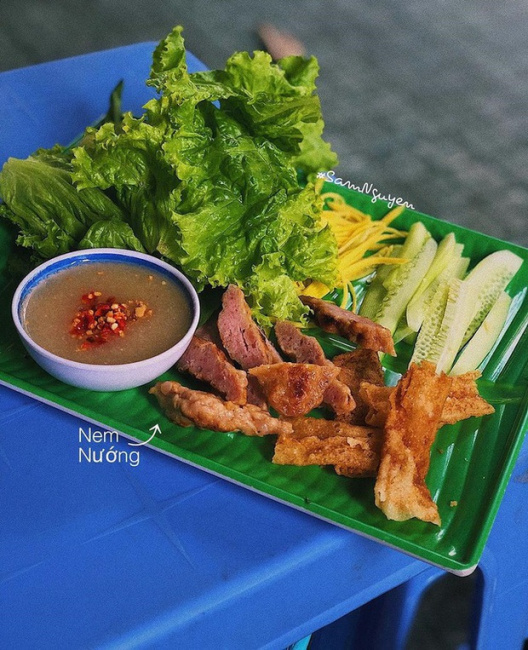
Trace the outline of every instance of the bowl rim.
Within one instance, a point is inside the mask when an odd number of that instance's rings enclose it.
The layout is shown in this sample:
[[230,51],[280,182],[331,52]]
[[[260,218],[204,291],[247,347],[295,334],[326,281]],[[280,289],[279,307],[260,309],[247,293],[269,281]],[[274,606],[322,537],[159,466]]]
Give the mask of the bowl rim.
[[[149,254],[117,248],[93,248],[74,251],[57,256],[46,261],[36,267],[23,278],[17,287],[13,296],[11,307],[12,318],[19,335],[28,345],[36,350],[40,355],[53,362],[65,364],[73,369],[96,372],[107,371],[129,371],[160,362],[173,355],[175,347],[182,346],[185,351],[198,325],[200,314],[200,303],[196,290],[188,278],[178,269],[164,261]],[[22,295],[27,285],[40,273],[64,260],[86,257],[90,257],[103,254],[127,258],[132,265],[137,260],[142,260],[150,263],[166,271],[174,278],[178,280],[188,294],[193,310],[193,317],[190,325],[184,336],[171,347],[157,355],[133,362],[121,364],[91,364],[68,359],[55,354],[44,348],[33,340],[26,331],[20,319],[19,310]],[[40,283],[40,281],[30,291],[30,295]],[[44,274],[42,279],[48,276]]]

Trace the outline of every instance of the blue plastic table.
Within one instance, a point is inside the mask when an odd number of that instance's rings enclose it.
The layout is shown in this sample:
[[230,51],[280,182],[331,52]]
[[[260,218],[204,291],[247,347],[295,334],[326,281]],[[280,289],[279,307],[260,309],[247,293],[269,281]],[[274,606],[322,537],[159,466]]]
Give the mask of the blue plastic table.
[[[86,422],[10,390],[0,387],[0,647],[5,648],[228,648],[282,648],[423,571],[427,565],[151,450],[141,447],[139,464],[79,462],[79,428],[86,430]],[[117,450],[131,449],[124,440],[114,444]]]
[[[427,565],[141,446],[139,463],[85,463],[80,455],[86,422],[6,388],[0,389],[0,648],[164,648],[282,648],[425,570]],[[0,74],[0,165],[9,156],[25,157],[37,147],[69,142],[87,125],[106,112],[108,94],[120,78],[125,79],[124,108],[137,111],[151,94],[142,81],[147,78],[153,44],[147,43]],[[115,450],[131,451],[126,441],[118,441]],[[202,65],[190,55],[189,69],[196,70]]]

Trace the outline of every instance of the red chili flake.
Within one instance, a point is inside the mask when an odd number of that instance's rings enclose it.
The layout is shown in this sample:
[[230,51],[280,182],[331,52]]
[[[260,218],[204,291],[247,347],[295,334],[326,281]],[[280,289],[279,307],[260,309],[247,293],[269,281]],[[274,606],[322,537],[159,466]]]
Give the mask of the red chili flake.
[[[122,303],[118,303],[113,296],[102,302],[97,302],[102,294],[98,291],[91,291],[81,296],[82,305],[78,310],[72,322],[70,334],[83,341],[81,349],[89,349],[107,342],[113,336],[124,336],[124,331],[128,322],[137,319],[137,312]],[[137,301],[136,305],[143,304]]]

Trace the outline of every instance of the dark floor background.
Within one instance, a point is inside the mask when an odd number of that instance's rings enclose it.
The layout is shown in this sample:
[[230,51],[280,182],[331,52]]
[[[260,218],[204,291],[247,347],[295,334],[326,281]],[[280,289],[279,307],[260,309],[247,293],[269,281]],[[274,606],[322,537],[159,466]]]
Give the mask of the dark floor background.
[[[308,53],[317,55],[321,66],[319,89],[327,128],[326,135],[340,156],[339,176],[356,184],[371,183],[382,193],[395,195],[414,205],[417,210],[528,246],[527,212],[528,204],[528,3],[518,0],[337,0],[318,1],[250,0],[50,0],[0,0],[0,71],[87,52],[164,37],[176,23],[184,25],[187,47],[210,67],[220,67],[234,50],[255,50],[261,46],[256,29],[261,22],[269,22],[292,33],[303,42]],[[450,577],[430,598],[411,642],[413,648],[454,648],[464,640],[463,624],[468,613],[467,596],[472,582]]]
[[254,3],[247,0],[126,0],[0,0],[0,69],[8,69],[100,49],[147,40],[159,40],[177,23],[184,25],[187,47],[211,67],[220,67],[234,50],[259,48],[256,27],[265,20],[286,29],[302,40],[308,53],[317,55],[321,65],[319,86],[327,128],[326,135],[340,156],[339,176],[356,184],[373,183],[381,193],[399,196],[419,210],[527,246],[528,166],[528,4],[521,0],[353,0],[263,0]]

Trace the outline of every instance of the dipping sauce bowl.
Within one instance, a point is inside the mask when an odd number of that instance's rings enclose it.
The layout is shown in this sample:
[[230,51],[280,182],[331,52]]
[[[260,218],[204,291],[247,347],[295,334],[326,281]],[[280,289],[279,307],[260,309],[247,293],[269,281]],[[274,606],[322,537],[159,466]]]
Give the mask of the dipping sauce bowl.
[[[68,384],[97,391],[117,391],[135,387],[151,382],[174,365],[188,346],[198,324],[200,311],[198,295],[189,280],[174,267],[152,256],[137,252],[118,249],[91,249],[64,254],[43,263],[26,276],[15,291],[12,304],[12,316],[22,343],[35,361],[51,375]],[[74,338],[70,332],[81,298],[82,291],[96,289],[103,281],[105,267],[110,273],[117,268],[120,279],[111,297],[117,302],[131,303],[131,314],[135,313],[132,297],[137,293],[148,309],[147,316],[143,319],[143,302],[139,313],[142,317],[129,324],[119,337],[110,332],[104,344],[92,344],[86,341],[98,341],[97,336],[81,341]],[[142,357],[141,346],[149,343],[149,327],[153,328],[153,340],[157,340],[154,329],[176,324],[175,334],[157,349],[149,345],[146,358],[121,363],[111,361],[117,346],[139,346],[128,358]],[[75,276],[84,276],[83,289],[70,296]],[[161,300],[158,294],[167,295],[171,292],[180,300],[170,307],[170,300]],[[109,328],[117,329],[112,311],[106,311]],[[152,295],[148,296],[145,278],[152,281]],[[102,304],[108,297],[103,289],[99,294]],[[167,311],[162,313],[162,305],[167,302]],[[118,293],[122,287],[125,298]],[[59,354],[55,351],[65,349]]]

